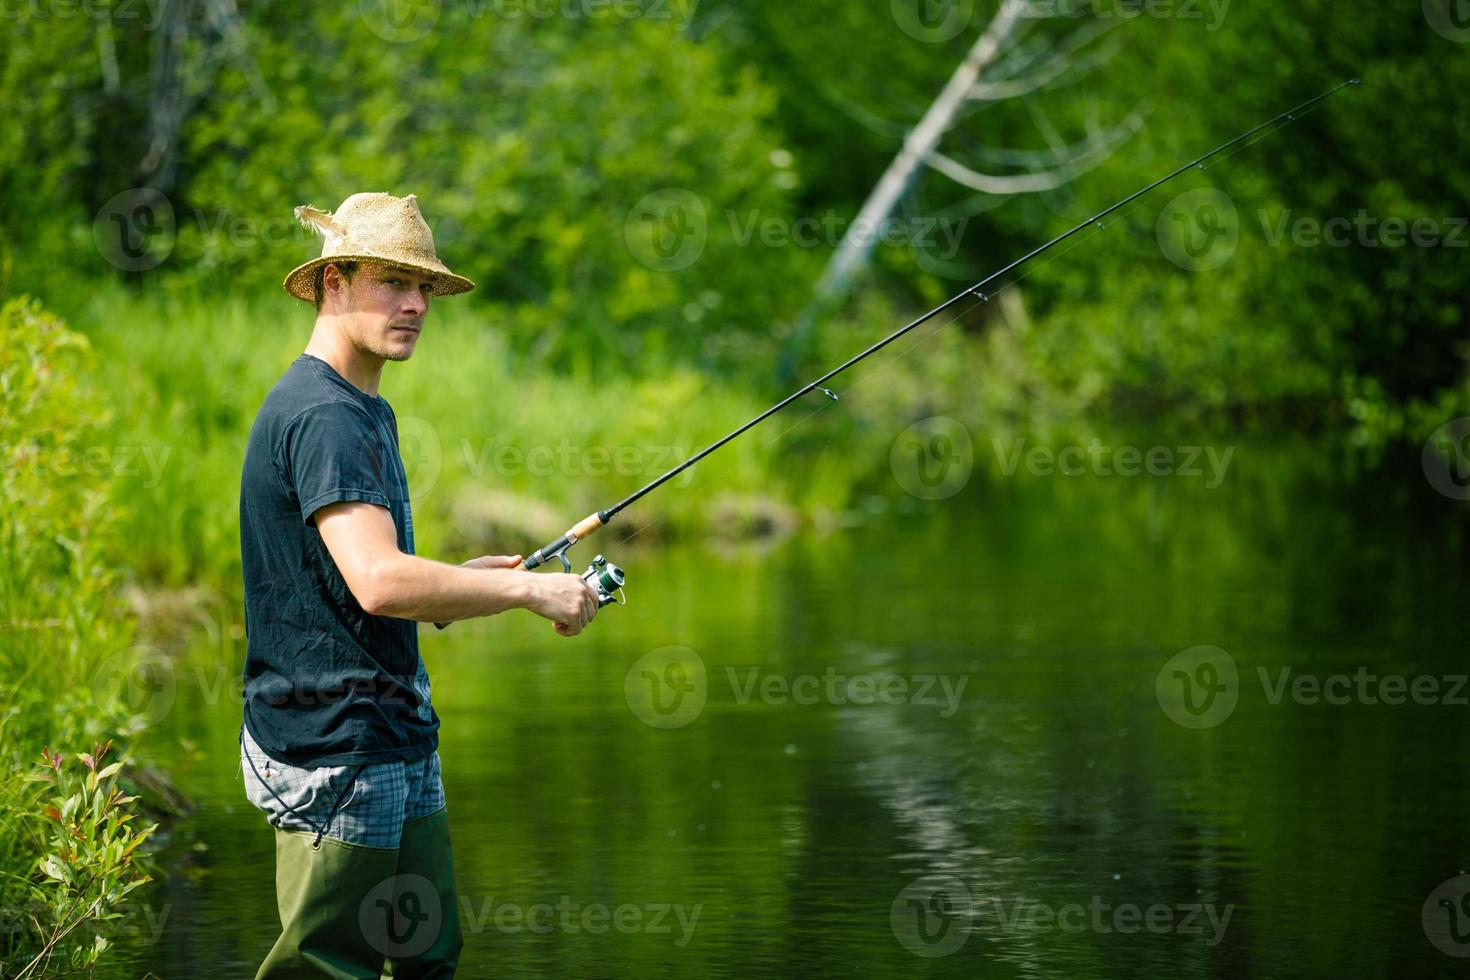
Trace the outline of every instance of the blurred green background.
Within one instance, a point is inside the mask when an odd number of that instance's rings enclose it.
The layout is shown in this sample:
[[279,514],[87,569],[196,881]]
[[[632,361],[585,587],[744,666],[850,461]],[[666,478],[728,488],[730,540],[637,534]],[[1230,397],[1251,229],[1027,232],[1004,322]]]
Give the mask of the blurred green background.
[[[857,215],[1003,8],[990,0],[730,0],[369,0],[332,6],[224,0],[29,0],[0,7],[0,273],[7,505],[0,521],[4,751],[18,773],[47,745],[74,754],[112,737],[130,761],[119,778],[153,810],[202,815],[164,828],[206,851],[259,828],[227,780],[160,774],[226,765],[235,722],[214,693],[210,712],[148,711],[176,661],[238,671],[242,650],[236,489],[245,438],[262,398],[309,337],[311,309],[283,294],[279,281],[321,246],[291,215],[299,203],[330,210],[357,190],[417,194],[447,265],[479,283],[469,295],[434,302],[416,358],[384,372],[409,467],[420,553],[449,560],[534,549],[587,511],[610,504],[833,364],[1188,159],[1352,76],[1362,79],[1285,129],[1163,189],[1010,278],[990,304],[965,303],[833,383],[843,400],[801,402],[627,513],[598,546],[630,569],[630,590],[653,611],[685,603],[679,630],[640,620],[606,640],[612,682],[573,713],[563,759],[593,758],[607,696],[625,724],[619,677],[650,646],[691,642],[712,663],[754,663],[796,640],[764,604],[731,627],[714,582],[757,596],[768,577],[795,593],[839,540],[851,567],[895,566],[858,595],[912,621],[971,615],[964,553],[923,528],[943,518],[999,582],[1035,582],[982,608],[1031,624],[934,640],[918,629],[897,659],[966,674],[990,662],[1026,726],[1056,723],[1056,700],[1006,650],[1033,641],[1038,594],[1055,610],[1103,580],[1119,591],[1109,605],[1063,615],[1041,648],[1060,661],[1127,639],[1089,720],[1106,726],[1172,652],[1200,642],[1230,646],[1232,610],[1269,609],[1269,664],[1342,654],[1331,611],[1375,607],[1336,575],[1361,563],[1397,598],[1374,629],[1419,669],[1454,666],[1453,626],[1404,614],[1462,604],[1470,432],[1442,428],[1470,412],[1466,310],[1470,25],[1458,0],[1357,4],[1225,0],[1027,4],[979,74],[984,90],[943,120],[939,157],[900,180],[871,256],[836,290],[820,287]],[[1235,467],[1202,506],[1179,475],[1068,477],[1005,466],[1016,439],[1050,451],[1091,444],[1231,449]],[[42,783],[0,798],[8,977],[66,917],[26,922],[53,839]],[[907,435],[941,415],[973,442],[976,483],[954,499],[925,500],[903,476]],[[785,784],[780,811],[796,822],[828,812],[830,794],[854,815],[828,832],[905,855],[863,812],[873,775],[823,773]],[[841,625],[853,601],[834,586],[815,596],[823,663],[845,664],[867,627]],[[180,939],[133,951],[118,969],[226,970],[228,956],[195,964]],[[1180,767],[1113,749],[1119,784],[1188,782]],[[1042,975],[1124,975],[1129,957],[1105,953],[1019,967]],[[1015,806],[1037,818],[1082,759],[1052,760]],[[1391,745],[1432,736],[1435,714],[1354,719]],[[432,657],[444,686],[524,684],[518,661],[490,678]],[[1290,947],[1246,939],[1192,965],[1201,975]],[[829,708],[780,720],[794,745],[849,724]],[[927,733],[904,732],[868,743],[876,768],[901,767]],[[1195,543],[1199,567],[1131,554],[1137,538]],[[841,905],[840,856],[817,838],[809,857],[833,882],[804,897]],[[1399,947],[1381,943],[1354,959],[1302,961],[1290,976],[1362,961],[1386,975]],[[877,908],[904,886],[871,867],[846,884]],[[973,709],[940,736],[944,754],[977,745]],[[1213,746],[1237,759],[1280,749],[1282,732],[1267,725],[1258,742]],[[186,895],[228,922],[235,885]],[[1414,892],[1452,875],[1402,852]],[[562,655],[546,636],[501,636],[523,656]],[[770,761],[752,749],[728,763],[760,787]],[[980,790],[939,779],[925,790],[960,806]],[[183,882],[197,852],[170,844],[159,855]],[[667,763],[646,750],[620,763],[634,780]],[[1386,827],[1356,795],[1344,805],[1364,828]],[[1362,921],[1313,922],[1317,935],[1361,933]],[[1453,819],[1450,793],[1409,826]],[[1252,869],[1274,868],[1291,847],[1239,858]],[[1335,727],[1314,715],[1308,744],[1330,746]],[[1210,835],[1187,819],[1175,830],[1186,849]],[[1031,858],[1063,861],[1071,844],[1040,843]],[[662,810],[695,806],[672,786],[658,791]],[[474,726],[455,738],[503,743],[505,732]],[[1077,523],[1054,524],[1058,484]],[[1099,827],[1089,846],[1139,842]],[[1422,552],[1444,573],[1427,581],[1414,565]],[[727,950],[706,961],[733,973],[740,957]],[[570,838],[596,850],[595,820]],[[1342,846],[1370,850],[1379,840],[1366,830]],[[649,872],[638,865],[607,872],[621,882]],[[893,973],[926,962],[899,950]],[[1283,819],[1325,820],[1328,804]],[[763,946],[766,968],[794,954]],[[836,910],[833,928],[865,928]]]

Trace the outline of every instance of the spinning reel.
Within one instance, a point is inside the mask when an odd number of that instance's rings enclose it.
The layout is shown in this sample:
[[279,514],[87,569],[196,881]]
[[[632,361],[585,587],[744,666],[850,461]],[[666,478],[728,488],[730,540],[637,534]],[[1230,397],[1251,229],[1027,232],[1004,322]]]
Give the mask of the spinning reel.
[[[595,556],[588,568],[580,577],[597,592],[599,608],[615,602],[620,605],[625,605],[627,601],[623,591],[625,575],[621,568],[608,562],[601,554]],[[560,555],[567,572],[571,570],[570,563],[564,554]]]

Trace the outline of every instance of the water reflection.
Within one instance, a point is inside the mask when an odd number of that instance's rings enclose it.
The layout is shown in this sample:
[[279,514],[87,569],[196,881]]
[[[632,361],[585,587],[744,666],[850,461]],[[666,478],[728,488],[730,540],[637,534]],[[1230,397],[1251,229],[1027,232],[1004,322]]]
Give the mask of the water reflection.
[[[1465,864],[1465,781],[1447,749],[1464,744],[1466,710],[1449,705],[1314,704],[1271,692],[1281,669],[1323,677],[1369,665],[1381,674],[1463,673],[1464,527],[1416,472],[1391,461],[1359,472],[1300,446],[1238,450],[1231,481],[1213,491],[1179,480],[1005,478],[981,467],[963,497],[921,505],[879,486],[889,512],[828,538],[796,538],[764,553],[685,548],[618,559],[638,584],[635,598],[571,644],[528,616],[460,626],[424,641],[434,684],[467,942],[465,975],[785,976],[790,975],[1086,977],[1433,973],[1454,963],[1428,943],[1418,919],[1426,895]],[[136,929],[110,967],[116,975],[249,975],[275,935],[270,831],[245,801],[232,760],[239,703],[182,689],[160,736],[198,740],[203,758],[180,776],[204,807],[172,842],[185,865],[146,898],[157,929]],[[1157,701],[1156,676],[1171,656],[1202,643],[1228,651],[1240,673],[1230,716],[1200,731],[1174,724]],[[665,708],[702,686],[698,710],[642,711],[640,684]],[[554,927],[538,932],[525,914],[547,905]]]

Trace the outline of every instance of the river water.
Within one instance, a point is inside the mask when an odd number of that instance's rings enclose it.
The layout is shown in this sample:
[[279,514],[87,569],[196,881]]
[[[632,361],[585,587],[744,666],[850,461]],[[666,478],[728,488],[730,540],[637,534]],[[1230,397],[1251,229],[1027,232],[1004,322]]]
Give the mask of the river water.
[[[922,500],[885,473],[840,530],[759,547],[608,551],[628,569],[630,605],[606,610],[582,638],[560,640],[545,622],[519,613],[421,634],[442,726],[440,746],[458,873],[465,976],[773,977],[780,976],[1004,977],[1427,976],[1459,972],[1470,949],[1467,825],[1466,734],[1467,505],[1435,492],[1413,452],[1369,463],[1306,440],[1232,448],[1225,478],[1049,472],[1027,463],[1008,476],[990,452],[955,494]],[[105,976],[249,977],[277,934],[271,829],[245,799],[237,762],[239,642],[181,661],[173,703],[154,729],[152,746],[201,806],[169,839],[170,874],[130,908]],[[1200,441],[1177,437],[1138,441],[1141,449]]]

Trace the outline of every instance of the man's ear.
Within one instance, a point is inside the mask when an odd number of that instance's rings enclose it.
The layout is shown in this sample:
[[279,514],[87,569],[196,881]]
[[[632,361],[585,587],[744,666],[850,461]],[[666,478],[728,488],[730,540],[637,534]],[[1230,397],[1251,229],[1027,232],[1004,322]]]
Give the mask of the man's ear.
[[350,281],[339,266],[335,263],[330,263],[323,267],[323,287],[322,291],[323,299],[323,309],[327,308],[332,302],[334,298],[339,302],[343,300],[345,291],[350,289]]

